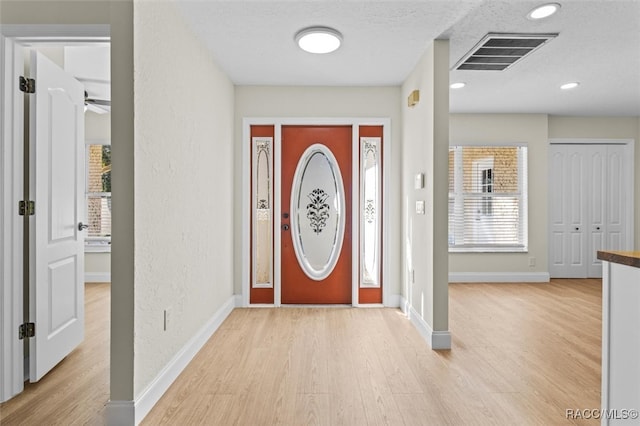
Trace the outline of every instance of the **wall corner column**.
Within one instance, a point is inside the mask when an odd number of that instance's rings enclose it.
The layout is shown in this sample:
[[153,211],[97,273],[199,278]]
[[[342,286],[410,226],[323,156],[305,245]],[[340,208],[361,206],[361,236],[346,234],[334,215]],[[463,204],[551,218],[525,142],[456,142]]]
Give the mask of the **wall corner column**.
[[433,173],[434,179],[433,198],[433,324],[434,336],[432,340],[432,349],[449,349],[451,345],[451,338],[448,328],[448,299],[448,165],[449,135],[449,40],[434,40],[434,85],[433,103],[434,127],[433,143],[434,155]]

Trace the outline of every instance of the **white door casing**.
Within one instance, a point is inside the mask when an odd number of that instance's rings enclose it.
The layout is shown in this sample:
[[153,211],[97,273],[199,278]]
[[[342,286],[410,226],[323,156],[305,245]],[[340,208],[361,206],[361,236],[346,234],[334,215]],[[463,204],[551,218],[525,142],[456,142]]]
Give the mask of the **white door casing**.
[[18,338],[18,324],[23,323],[23,217],[18,215],[18,204],[24,193],[23,180],[24,172],[23,125],[16,123],[16,111],[23,115],[24,107],[24,95],[17,89],[15,76],[19,75],[24,69],[23,50],[11,39],[0,35],[0,145],[0,168],[1,172],[0,189],[0,227],[2,235],[0,252],[0,402],[4,402],[22,391],[24,387],[23,356],[22,343]]
[[38,52],[33,52],[31,58],[31,73],[36,82],[36,91],[30,98],[30,198],[35,201],[36,213],[30,220],[30,321],[35,323],[35,337],[30,339],[30,382],[37,381],[66,356],[84,339],[84,288],[83,281],[84,269],[83,234],[78,225],[84,218],[83,189],[84,163],[83,159],[84,135],[84,89],[80,83]]

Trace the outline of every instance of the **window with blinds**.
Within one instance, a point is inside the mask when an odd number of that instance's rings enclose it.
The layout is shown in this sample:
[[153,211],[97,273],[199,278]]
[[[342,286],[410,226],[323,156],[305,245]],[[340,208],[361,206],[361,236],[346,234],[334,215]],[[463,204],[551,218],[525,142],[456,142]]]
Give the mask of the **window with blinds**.
[[111,233],[111,145],[89,144],[86,145],[87,159],[86,198],[87,206],[86,210],[88,227],[85,242],[85,247],[89,249],[100,250],[106,250],[110,247]]
[[507,146],[478,146],[461,145],[449,147],[449,252],[475,251],[492,252],[527,252],[527,147],[519,145]]

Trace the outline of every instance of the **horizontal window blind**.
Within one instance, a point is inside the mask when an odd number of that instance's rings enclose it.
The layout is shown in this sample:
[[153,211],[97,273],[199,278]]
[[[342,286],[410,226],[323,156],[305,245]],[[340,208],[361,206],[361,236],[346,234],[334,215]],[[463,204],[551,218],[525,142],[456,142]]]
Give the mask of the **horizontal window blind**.
[[451,251],[527,251],[527,185],[526,180],[527,150],[526,146],[451,146],[449,153],[449,244]]

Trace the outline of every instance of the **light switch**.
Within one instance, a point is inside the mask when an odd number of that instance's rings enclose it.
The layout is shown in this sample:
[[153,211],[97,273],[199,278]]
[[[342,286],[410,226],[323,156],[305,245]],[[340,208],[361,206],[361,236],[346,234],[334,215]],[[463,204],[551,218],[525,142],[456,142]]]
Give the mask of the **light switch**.
[[416,189],[420,189],[424,188],[424,173],[419,173],[415,175],[414,182],[414,188]]
[[425,201],[421,200],[417,201],[416,202],[415,207],[416,211],[416,214],[424,215],[425,213]]

